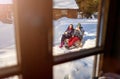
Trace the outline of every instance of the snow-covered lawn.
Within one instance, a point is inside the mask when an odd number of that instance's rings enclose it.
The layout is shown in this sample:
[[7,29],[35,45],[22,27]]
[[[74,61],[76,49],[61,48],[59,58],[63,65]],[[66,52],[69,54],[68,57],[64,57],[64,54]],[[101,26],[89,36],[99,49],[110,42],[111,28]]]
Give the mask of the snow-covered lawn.
[[[97,19],[72,19],[64,17],[61,18],[57,20],[53,21],[54,30],[54,34],[53,49],[53,55],[58,55],[66,53],[69,53],[73,51],[80,51],[81,49],[85,49],[94,48],[96,45],[96,39],[97,23]],[[92,56],[90,57],[84,58],[82,59],[69,62],[63,64],[57,65],[53,67],[54,73],[53,71],[54,77],[54,79],[91,79],[92,75],[93,68],[94,56]],[[81,24],[85,31],[85,34],[83,38],[83,47],[81,48],[77,48],[69,50],[63,47],[64,48],[59,48],[61,37],[64,32],[68,26],[69,24],[73,24],[75,28],[78,23],[82,23]]]
[[[82,59],[77,60],[62,64],[57,65],[53,67],[54,70],[53,75],[54,79],[92,79],[92,75],[93,67],[94,56],[90,56],[92,57],[89,57]],[[64,78],[67,76],[69,78]]]
[[[62,18],[61,18],[57,20],[53,21],[54,30],[54,34],[53,49],[53,55],[58,55],[74,51],[79,51],[81,49],[87,49],[92,48],[96,46],[96,33],[97,27],[96,29],[97,25],[97,19],[72,19],[64,17]],[[83,47],[82,48],[78,48],[70,50],[67,49],[63,47],[64,48],[59,48],[61,37],[64,32],[68,26],[69,24],[73,24],[74,25],[74,29],[78,23],[82,23],[81,24],[85,31],[85,34],[83,40],[82,44],[83,42]]]
[[[95,19],[72,19],[64,17],[62,18],[61,18],[53,22],[54,29],[54,33],[53,48],[53,55],[58,55],[71,52],[74,51],[78,51],[82,49],[87,49],[92,48],[96,46],[96,34],[97,20]],[[90,79],[92,75],[93,66],[94,56],[93,56],[86,58],[69,62],[67,63],[55,66],[53,68],[54,79],[66,79],[66,77],[70,79]],[[9,45],[5,47],[5,44],[4,45],[2,41],[4,41],[6,40],[3,40],[3,37],[6,37],[11,36],[13,39],[4,38],[5,39],[9,39],[4,43],[8,43],[6,42],[15,39],[13,38],[14,34],[14,32],[11,32],[11,30],[9,30],[10,31],[9,34],[8,35],[8,31],[7,29],[12,29],[9,27],[13,27],[11,28],[15,27],[10,25],[6,24],[8,25],[1,23],[0,28],[1,28],[0,33],[1,31],[0,40],[1,40],[0,45],[1,45],[0,52],[0,67],[9,66],[17,63],[16,58],[16,50],[14,44],[16,44],[12,42],[9,44],[11,45],[7,44]],[[83,27],[85,31],[85,33],[83,41],[83,47],[81,48],[77,48],[70,50],[66,49],[63,47],[64,48],[59,48],[60,40],[62,35],[68,26],[69,24],[73,24],[75,28],[76,26],[79,22],[80,22]],[[4,32],[2,31],[5,30]],[[12,43],[13,43],[12,45],[11,43]],[[11,34],[13,35],[10,35]],[[5,48],[2,48],[3,47]]]
[[17,64],[17,59],[15,46],[13,45],[2,49],[0,49],[0,68],[3,67],[15,65]]
[[15,49],[16,46],[15,45],[15,40],[14,29],[14,25],[12,24],[8,24],[0,22],[0,68],[3,67],[15,65],[17,64],[16,47]]

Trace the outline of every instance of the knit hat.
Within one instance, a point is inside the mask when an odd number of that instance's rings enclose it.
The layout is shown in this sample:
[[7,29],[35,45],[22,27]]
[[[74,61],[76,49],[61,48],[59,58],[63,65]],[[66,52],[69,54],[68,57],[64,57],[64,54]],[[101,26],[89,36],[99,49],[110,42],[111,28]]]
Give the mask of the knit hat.
[[78,27],[83,28],[79,22],[77,26],[80,26]]

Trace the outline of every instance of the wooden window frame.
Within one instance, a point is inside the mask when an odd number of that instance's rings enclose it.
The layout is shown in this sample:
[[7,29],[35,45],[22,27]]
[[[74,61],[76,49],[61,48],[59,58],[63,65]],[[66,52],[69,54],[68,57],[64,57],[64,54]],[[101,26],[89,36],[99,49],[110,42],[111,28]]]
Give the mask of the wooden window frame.
[[96,47],[94,48],[87,49],[75,52],[69,53],[67,53],[63,55],[56,56],[52,57],[55,59],[53,59],[54,63],[53,64],[55,65],[71,61],[78,59],[79,59],[90,56],[95,55],[95,59],[94,64],[95,65],[93,71],[94,71],[93,74],[93,78],[97,77],[100,70],[101,69],[97,67],[99,63],[98,62],[98,61],[100,57],[101,59],[101,55],[99,58],[99,55],[97,54],[102,54],[104,53],[105,45],[104,47],[106,39],[106,34],[107,24],[108,16],[110,1],[105,0],[101,0],[100,3],[101,5],[99,6],[100,10],[99,8],[100,12],[99,10],[100,13],[98,18],[99,22],[98,21],[97,36]]
[[[99,19],[100,21],[98,27],[97,46],[94,48],[80,51],[76,52],[69,53],[62,55],[56,56],[52,56],[52,40],[53,36],[52,17],[52,0],[47,1],[35,0],[34,1],[33,3],[33,0],[14,0],[15,6],[14,4],[15,10],[14,8],[15,18],[16,33],[17,49],[18,65],[16,66],[8,67],[1,69],[0,70],[0,78],[9,77],[9,76],[22,74],[23,78],[24,79],[52,79],[52,71],[53,73],[52,67],[55,65],[70,61],[77,59],[80,59],[88,56],[100,54],[105,52],[105,48],[106,46],[104,45],[106,40],[106,32],[108,20],[109,5],[110,1],[106,0],[102,0],[102,5],[104,5],[104,9],[101,5],[101,14]],[[27,41],[26,39],[26,35],[29,39]],[[31,22],[35,22],[33,24],[29,23]],[[41,40],[42,42],[42,43],[38,41]],[[100,33],[101,31],[102,29],[102,34]],[[47,4],[47,8],[46,6],[45,4]],[[102,14],[103,12],[104,16]],[[34,38],[34,39],[32,38],[33,36]],[[28,18],[30,17],[31,19]],[[103,28],[100,27],[102,26]],[[98,39],[101,38],[100,40]],[[38,20],[39,22],[37,22]],[[38,23],[40,22],[40,24]],[[96,71],[95,73],[97,73]],[[47,77],[46,75],[47,73]],[[42,11],[44,12],[41,12]],[[41,16],[42,15],[44,16]],[[31,20],[32,19],[34,20]],[[39,37],[40,36],[42,37]],[[33,42],[34,41],[36,42]]]

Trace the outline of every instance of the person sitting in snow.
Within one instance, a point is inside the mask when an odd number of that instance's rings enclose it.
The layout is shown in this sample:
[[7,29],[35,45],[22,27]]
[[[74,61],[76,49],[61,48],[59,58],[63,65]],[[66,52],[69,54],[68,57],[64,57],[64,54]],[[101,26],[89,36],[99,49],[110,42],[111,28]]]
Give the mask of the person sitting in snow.
[[61,43],[59,47],[62,48],[64,44],[64,42],[66,39],[70,39],[72,36],[74,32],[73,24],[70,24],[67,29],[62,36],[61,41]]
[[82,28],[81,25],[82,24],[78,24],[74,31],[73,36],[69,39],[68,44],[68,48],[75,44],[76,41],[79,41],[80,45],[83,38],[84,32],[83,26]]

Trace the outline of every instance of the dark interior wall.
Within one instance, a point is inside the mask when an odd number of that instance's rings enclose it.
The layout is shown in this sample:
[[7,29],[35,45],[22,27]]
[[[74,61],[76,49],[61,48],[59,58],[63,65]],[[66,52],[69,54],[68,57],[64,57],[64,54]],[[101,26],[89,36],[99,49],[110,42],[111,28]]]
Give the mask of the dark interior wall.
[[[111,56],[113,56],[118,59],[120,60],[120,9],[118,7],[120,7],[120,6],[117,6],[116,18],[117,16],[116,20],[116,24],[113,38],[113,47],[112,45],[113,48],[111,54]],[[119,5],[118,2],[117,4]]]
[[120,74],[120,8],[119,10],[120,5],[118,4],[120,4],[119,0],[111,0],[110,5],[108,17],[108,22],[107,26],[108,24],[107,31],[107,35],[104,52],[103,68],[104,69],[102,69],[104,73],[111,72],[112,72]]

